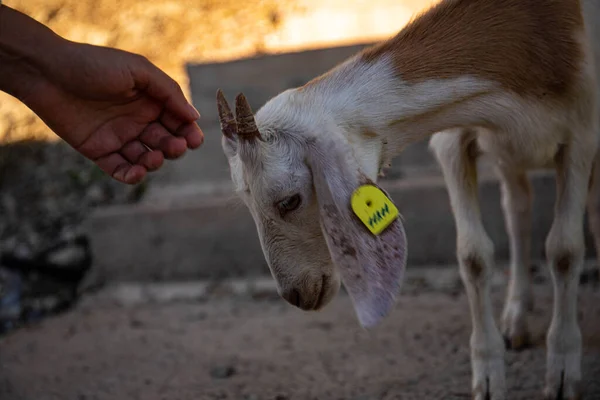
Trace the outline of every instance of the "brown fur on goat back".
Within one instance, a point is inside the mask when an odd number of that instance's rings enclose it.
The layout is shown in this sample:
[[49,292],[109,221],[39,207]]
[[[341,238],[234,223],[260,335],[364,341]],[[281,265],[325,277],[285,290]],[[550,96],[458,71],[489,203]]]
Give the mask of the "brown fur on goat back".
[[579,0],[447,0],[439,3],[413,20],[395,37],[363,52],[362,56],[365,61],[373,62],[385,55],[392,55],[396,72],[406,82],[415,83],[433,79],[449,79],[464,76],[478,77],[500,83],[504,88],[517,94],[552,99],[570,97],[577,89],[577,76],[584,54],[578,39],[583,31],[584,21]]

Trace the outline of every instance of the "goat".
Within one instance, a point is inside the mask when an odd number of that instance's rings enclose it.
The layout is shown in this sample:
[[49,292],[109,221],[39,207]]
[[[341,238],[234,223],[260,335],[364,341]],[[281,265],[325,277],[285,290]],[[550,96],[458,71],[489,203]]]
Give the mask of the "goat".
[[544,393],[547,398],[575,399],[580,394],[581,366],[581,338],[576,309],[578,278],[584,258],[583,226],[588,192],[595,195],[587,201],[596,241],[600,244],[600,163],[598,159],[600,48],[600,1],[590,0],[443,0],[407,24],[397,35],[360,52],[301,87],[285,90],[265,103],[254,115],[243,93],[237,96],[235,118],[221,91],[216,92],[224,147],[235,189],[248,208],[255,223],[263,252],[282,298],[304,310],[319,310],[329,303],[344,282],[362,326],[372,327],[388,314],[398,291],[406,262],[406,238],[400,217],[379,236],[371,234],[351,212],[350,197],[363,184],[376,185],[379,171],[409,144],[428,138],[446,182],[457,233],[457,259],[470,306],[472,329],[470,341],[473,397],[477,399],[506,399],[504,354],[506,344],[494,319],[490,297],[490,279],[494,262],[494,247],[483,226],[478,205],[476,159],[484,153],[494,160],[502,188],[504,217],[510,238],[511,273],[501,327],[510,346],[519,347],[527,337],[526,315],[532,298],[528,274],[531,192],[525,172],[538,168],[556,168],[557,186],[554,220],[546,240],[546,253],[554,287],[553,317],[547,333],[547,361]]

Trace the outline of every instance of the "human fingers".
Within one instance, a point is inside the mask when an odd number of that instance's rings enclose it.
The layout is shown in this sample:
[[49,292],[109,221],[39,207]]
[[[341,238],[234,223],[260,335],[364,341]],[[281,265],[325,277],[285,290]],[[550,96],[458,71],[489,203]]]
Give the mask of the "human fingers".
[[196,149],[202,145],[204,140],[204,135],[202,131],[199,127],[195,122],[191,122],[181,126],[177,133],[177,135],[185,138],[187,143],[188,148],[192,149]]
[[115,179],[123,183],[130,184],[134,184],[138,183],[146,176],[147,172],[146,168],[141,165],[133,165],[126,160],[120,153],[113,153],[111,154],[100,158],[95,161],[98,166],[106,173]]
[[154,171],[159,169],[162,165],[164,161],[164,154],[159,150],[152,150],[147,147],[138,140],[133,141],[128,143],[122,148],[120,152],[127,161],[132,164],[136,164],[144,166],[149,171]]
[[161,151],[167,159],[175,159],[183,155],[188,147],[185,138],[173,136],[162,124],[155,122],[148,125],[140,135],[139,140],[145,145],[152,149]]
[[171,133],[176,136],[185,138],[188,148],[193,149],[200,147],[204,140],[203,132],[195,122],[187,122],[183,121],[171,112],[167,110],[161,115],[160,120],[163,126]]
[[140,62],[134,64],[131,69],[133,76],[136,88],[144,91],[150,96],[162,103],[166,109],[172,112],[188,123],[197,120],[200,116],[199,112],[188,102],[179,84],[167,74],[153,64],[143,56],[139,56]]

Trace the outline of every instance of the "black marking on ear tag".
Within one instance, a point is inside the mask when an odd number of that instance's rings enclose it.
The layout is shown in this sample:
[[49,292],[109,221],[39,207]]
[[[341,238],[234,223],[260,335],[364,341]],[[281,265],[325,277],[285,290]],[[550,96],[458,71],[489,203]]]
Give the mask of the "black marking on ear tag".
[[351,200],[351,206],[354,213],[374,235],[379,235],[397,218],[399,214],[398,210],[394,204],[381,189],[372,184],[365,184],[356,189],[352,195]]

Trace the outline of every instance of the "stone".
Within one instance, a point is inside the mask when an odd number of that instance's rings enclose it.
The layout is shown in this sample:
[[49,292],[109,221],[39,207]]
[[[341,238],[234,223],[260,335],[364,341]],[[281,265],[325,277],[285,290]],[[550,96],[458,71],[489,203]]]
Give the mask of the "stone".
[[218,379],[224,379],[228,378],[232,376],[236,373],[236,371],[234,367],[230,365],[225,365],[227,366],[218,366],[213,368],[210,373],[213,378]]

